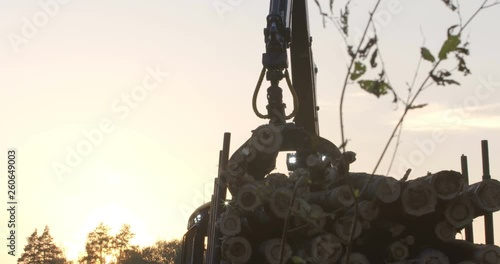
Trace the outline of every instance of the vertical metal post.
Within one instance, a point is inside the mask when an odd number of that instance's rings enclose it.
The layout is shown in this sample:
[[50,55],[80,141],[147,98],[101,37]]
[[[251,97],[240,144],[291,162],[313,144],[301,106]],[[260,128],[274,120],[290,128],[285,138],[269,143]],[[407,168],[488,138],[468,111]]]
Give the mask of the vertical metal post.
[[[461,168],[462,174],[464,178],[466,186],[470,185],[469,184],[469,182],[468,165],[467,156],[463,155],[461,157]],[[474,243],[473,228],[473,227],[472,223],[465,227],[465,240],[469,242]]]
[[[489,164],[489,160],[488,141],[486,140],[482,140],[481,142],[482,156],[482,160],[483,174],[482,179],[485,180],[491,179]],[[485,214],[484,218],[485,226],[485,240],[486,244],[494,245],[494,236],[493,217],[492,213],[487,213],[489,214]]]
[[207,264],[219,264],[221,261],[221,248],[220,231],[217,225],[217,220],[222,213],[223,205],[227,195],[227,183],[222,173],[228,162],[229,157],[231,133],[224,133],[223,148],[219,154],[219,169],[217,178],[215,180],[214,193],[212,196],[210,211],[208,233],[208,243],[206,256]]

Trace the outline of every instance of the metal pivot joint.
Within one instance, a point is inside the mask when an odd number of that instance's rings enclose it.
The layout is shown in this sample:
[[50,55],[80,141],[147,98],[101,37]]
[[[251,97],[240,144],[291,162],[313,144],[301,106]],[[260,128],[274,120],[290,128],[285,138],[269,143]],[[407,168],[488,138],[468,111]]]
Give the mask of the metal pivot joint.
[[[262,62],[263,66],[252,101],[253,110],[259,118],[270,119],[270,124],[280,125],[286,123],[286,120],[290,119],[297,114],[299,105],[299,100],[293,86],[288,70],[289,65],[287,52],[291,42],[291,21],[290,17],[292,4],[287,0],[271,0],[269,14],[266,19],[267,24],[264,30],[264,36],[266,51],[262,56]],[[272,84],[267,90],[267,100],[268,102],[266,115],[260,113],[257,108],[256,103],[259,90],[264,78]],[[279,81],[285,79],[293,98],[293,110],[291,114],[287,115],[285,113],[286,106],[283,101],[283,90],[279,85]]]

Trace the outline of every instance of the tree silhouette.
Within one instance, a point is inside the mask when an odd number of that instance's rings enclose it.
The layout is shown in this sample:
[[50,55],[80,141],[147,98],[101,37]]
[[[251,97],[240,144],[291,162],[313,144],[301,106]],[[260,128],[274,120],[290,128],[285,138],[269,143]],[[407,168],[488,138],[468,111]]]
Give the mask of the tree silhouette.
[[81,259],[80,263],[95,264],[102,264],[106,263],[106,257],[112,253],[113,245],[113,237],[109,233],[110,228],[102,223],[100,223],[96,228],[96,229],[89,233],[87,237],[86,246],[85,244],[86,255]]
[[131,239],[136,235],[129,230],[131,229],[130,225],[124,224],[117,235],[113,238],[113,244],[112,246],[117,255],[116,258],[117,256],[118,263],[121,263],[126,257],[125,253],[127,252],[125,251],[132,249],[132,247],[130,244],[130,239]]
[[142,253],[143,259],[153,264],[167,264],[180,263],[181,255],[182,244],[180,240],[176,240],[168,241],[161,240],[156,242],[153,246],[143,248]]
[[39,245],[38,244],[38,239],[37,230],[35,229],[31,236],[27,238],[27,244],[24,248],[24,252],[18,260],[18,263],[37,263],[40,261],[37,254]]
[[31,236],[27,238],[28,243],[24,248],[24,252],[18,260],[18,263],[27,264],[62,264],[66,263],[66,260],[61,249],[55,245],[48,226],[46,226],[42,235],[38,236],[37,234],[37,230],[34,231]]

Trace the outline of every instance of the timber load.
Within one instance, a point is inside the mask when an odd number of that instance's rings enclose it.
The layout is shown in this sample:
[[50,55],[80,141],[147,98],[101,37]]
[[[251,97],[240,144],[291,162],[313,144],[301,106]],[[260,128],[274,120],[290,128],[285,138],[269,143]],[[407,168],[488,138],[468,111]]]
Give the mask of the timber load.
[[[295,134],[282,128],[266,125],[256,129],[250,139],[232,155],[222,173],[233,197],[225,203],[224,211],[217,220],[217,225],[223,237],[221,250],[223,259],[228,263],[305,263],[399,264],[420,263],[450,264],[467,263],[500,264],[500,247],[493,245],[479,245],[456,238],[458,234],[476,218],[500,210],[500,182],[491,178],[468,186],[461,173],[449,169],[409,179],[407,174],[394,177],[349,171],[349,166],[355,159],[355,154],[321,147],[295,149],[289,143],[288,135],[297,141]],[[276,166],[276,158],[283,148],[297,150],[296,167],[287,174],[272,172]],[[313,144],[322,141],[306,135],[306,140],[300,141]]]

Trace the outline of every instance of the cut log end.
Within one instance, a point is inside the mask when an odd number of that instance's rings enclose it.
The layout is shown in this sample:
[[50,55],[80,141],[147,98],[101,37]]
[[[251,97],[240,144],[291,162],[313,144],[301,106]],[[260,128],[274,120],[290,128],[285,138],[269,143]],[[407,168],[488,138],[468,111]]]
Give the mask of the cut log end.
[[500,248],[496,246],[490,245],[485,245],[480,249],[476,252],[475,257],[480,263],[489,264],[496,264],[500,263]]
[[[352,253],[349,258],[349,262],[348,264],[370,264],[370,263],[366,256],[360,253],[356,252],[354,253]],[[342,261],[342,264],[347,264],[347,262],[346,257],[344,257]]]
[[444,200],[449,200],[455,198],[463,189],[464,184],[464,180],[462,176],[459,172],[453,171],[441,171],[433,175],[428,176],[435,189],[438,198]]
[[419,262],[417,263],[434,264],[450,264],[449,258],[442,252],[438,250],[433,249],[429,249],[420,253],[418,257],[417,258]]
[[[351,234],[351,229],[354,218],[353,216],[345,216],[335,220],[334,225],[335,234],[339,237],[342,241],[347,242],[349,241]],[[362,225],[360,221],[356,219],[354,231],[351,238],[355,239],[357,238],[361,235],[362,231]]]
[[[281,239],[277,238],[273,239],[271,239],[264,242],[263,241],[262,247],[262,251],[267,262],[267,263],[274,264],[279,264],[281,249]],[[292,254],[292,251],[290,246],[285,242],[283,246],[283,250],[282,261],[281,263],[287,263],[287,262],[290,258]]]
[[263,125],[254,131],[249,143],[253,147],[259,152],[266,154],[272,154],[278,152],[280,148],[282,143],[283,137],[280,131],[276,126],[270,125]]
[[334,235],[330,234],[322,234],[312,239],[310,250],[311,252],[310,256],[317,260],[321,263],[333,263],[337,262],[340,258],[342,254],[342,246],[338,239]]
[[409,255],[409,250],[408,246],[399,241],[396,241],[389,246],[389,250],[391,258],[396,261],[405,260]]
[[221,233],[227,236],[232,236],[236,235],[240,233],[242,229],[241,224],[241,220],[240,216],[234,213],[228,212],[221,218],[221,220],[219,226]]
[[250,260],[252,253],[252,248],[250,242],[246,238],[242,237],[231,237],[224,241],[223,246],[223,252],[224,258],[232,263],[246,263]]
[[471,224],[474,218],[474,209],[472,204],[469,199],[468,200],[465,196],[461,196],[454,200],[446,207],[445,212],[445,216],[450,224],[457,228],[462,228],[469,224]]
[[433,187],[433,186],[428,183],[423,181],[418,181],[416,180],[407,182],[405,187],[402,193],[401,200],[404,210],[407,214],[415,216],[421,216],[433,212],[435,208],[437,201],[436,192]]
[[377,189],[376,196],[381,202],[386,203],[390,203],[394,202],[400,197],[401,191],[401,184],[396,179],[388,177],[379,180],[380,182]]
[[486,180],[481,182],[477,184],[477,187],[474,193],[473,201],[475,202],[478,207],[485,211],[490,212],[495,212],[500,210],[500,182],[491,178],[490,180]]
[[436,225],[434,231],[436,235],[436,237],[440,239],[441,241],[446,242],[452,241],[455,239],[456,231],[455,227],[452,225],[447,221],[442,221]]
[[290,189],[286,188],[281,188],[274,191],[273,192],[269,201],[269,206],[271,210],[271,211],[276,217],[281,219],[285,219],[289,211],[289,209],[293,195],[293,193]]
[[377,218],[379,214],[379,208],[375,202],[364,200],[365,201],[361,201],[358,205],[360,215],[364,220],[371,221]]
[[264,190],[257,190],[259,189],[255,186],[251,184],[246,184],[241,187],[238,192],[236,199],[239,206],[239,207],[245,211],[249,212],[253,211],[262,204],[262,201],[259,192],[261,192]]

